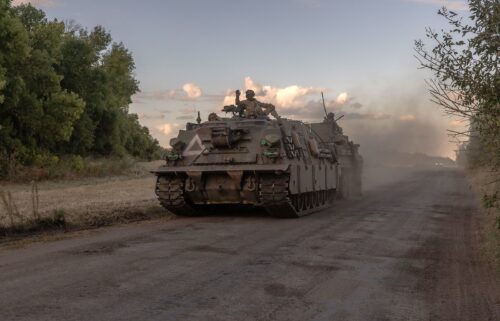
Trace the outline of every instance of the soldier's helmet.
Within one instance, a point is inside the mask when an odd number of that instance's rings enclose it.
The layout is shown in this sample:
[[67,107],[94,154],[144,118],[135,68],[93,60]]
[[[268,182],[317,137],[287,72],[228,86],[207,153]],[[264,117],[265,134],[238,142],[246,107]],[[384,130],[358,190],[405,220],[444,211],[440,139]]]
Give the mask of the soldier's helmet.
[[252,90],[246,90],[246,98],[254,98],[255,96],[255,92]]

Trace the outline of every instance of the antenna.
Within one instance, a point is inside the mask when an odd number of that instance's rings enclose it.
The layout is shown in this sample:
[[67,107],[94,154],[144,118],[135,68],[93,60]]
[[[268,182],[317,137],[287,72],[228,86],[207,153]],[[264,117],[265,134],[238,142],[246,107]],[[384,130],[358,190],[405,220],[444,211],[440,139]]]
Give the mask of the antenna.
[[325,112],[325,116],[329,115],[327,113],[324,97],[323,92],[321,92],[323,107]]

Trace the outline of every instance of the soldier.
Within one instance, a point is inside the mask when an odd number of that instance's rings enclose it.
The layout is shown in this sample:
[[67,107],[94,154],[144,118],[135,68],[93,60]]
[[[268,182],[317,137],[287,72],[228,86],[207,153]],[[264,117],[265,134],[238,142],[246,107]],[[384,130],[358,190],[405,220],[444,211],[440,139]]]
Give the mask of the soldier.
[[331,122],[335,122],[335,114],[333,112],[329,112],[325,118],[326,121]]
[[334,130],[340,133],[344,132],[343,131],[342,128],[338,125],[336,119],[335,120],[335,115],[333,112],[329,112],[325,118],[324,120],[325,122],[329,122],[333,124],[333,126]]
[[[255,118],[259,115],[267,115],[271,114],[277,119],[279,120],[279,116],[276,111],[274,105],[266,103],[262,103],[255,99],[255,92],[252,90],[246,90],[246,100],[240,101],[239,96],[240,98],[241,92],[237,89],[235,93],[236,95],[235,103],[237,107],[242,107],[244,110],[246,118]],[[265,110],[261,109],[264,108]]]
[[219,116],[215,113],[210,113],[208,117],[208,121],[212,122],[213,121],[219,121],[221,120]]

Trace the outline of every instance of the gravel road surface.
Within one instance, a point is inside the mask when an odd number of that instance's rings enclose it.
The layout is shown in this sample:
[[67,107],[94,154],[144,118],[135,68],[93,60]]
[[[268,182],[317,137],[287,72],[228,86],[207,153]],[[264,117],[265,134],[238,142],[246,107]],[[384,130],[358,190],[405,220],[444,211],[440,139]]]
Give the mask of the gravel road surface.
[[0,249],[0,320],[163,320],[361,320],[469,320],[473,321],[500,320],[500,286],[480,249],[477,204],[460,172],[451,170],[416,173],[400,182],[380,187],[366,193],[362,200],[339,201],[331,208],[301,219],[273,219],[260,214],[233,215],[153,221],[132,225],[108,228],[63,240],[27,245],[21,249]]

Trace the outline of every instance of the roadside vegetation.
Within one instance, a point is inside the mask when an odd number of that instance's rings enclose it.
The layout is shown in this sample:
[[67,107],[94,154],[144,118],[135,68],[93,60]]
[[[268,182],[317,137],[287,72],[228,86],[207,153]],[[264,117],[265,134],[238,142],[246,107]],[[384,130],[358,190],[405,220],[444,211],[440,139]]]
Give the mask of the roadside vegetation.
[[3,182],[0,186],[0,243],[19,237],[28,235],[85,229],[163,217],[170,218],[168,214],[159,204],[154,193],[154,178],[149,171],[157,167],[161,161],[135,163],[125,172],[119,176],[109,177],[85,177],[68,180],[48,180],[39,182],[33,181],[25,183],[11,183]]
[[419,39],[415,44],[415,51],[422,68],[429,70],[434,74],[434,78],[428,81],[429,90],[435,102],[448,114],[461,117],[470,123],[469,130],[461,132],[450,131],[452,136],[466,142],[460,146],[458,158],[466,168],[474,188],[482,197],[483,210],[487,213],[486,242],[488,251],[495,259],[498,271],[500,272],[500,80],[498,55],[500,46],[500,2],[496,0],[468,0],[468,17],[462,17],[455,12],[443,8],[438,12],[449,24],[449,30],[434,31],[431,27],[426,29],[426,37],[432,48],[428,49],[429,44]]
[[[134,62],[131,52],[121,43],[113,42],[111,34],[99,25],[88,31],[75,23],[48,19],[43,11],[28,4],[13,7],[10,0],[0,0],[0,179],[16,180],[29,178],[33,179],[60,178],[73,176],[98,175],[105,172],[115,173],[127,169],[130,157],[146,160],[158,159],[162,151],[157,141],[153,139],[146,127],[140,125],[136,114],[131,114],[128,109],[132,95],[139,91],[138,82],[134,77]],[[112,158],[108,161],[102,161],[103,158]]]
[[[459,132],[450,131],[454,137],[467,139],[466,149],[467,166],[470,170],[480,168],[490,173],[490,183],[494,186],[500,181],[500,79],[498,51],[500,47],[500,2],[493,0],[469,0],[469,17],[462,17],[452,11],[442,8],[438,13],[449,23],[450,29],[437,32],[430,28],[426,29],[426,36],[434,47],[429,50],[423,40],[416,41],[415,46],[416,56],[422,67],[433,72],[435,77],[428,81],[429,89],[435,103],[441,106],[445,113],[460,117],[470,122],[470,127],[467,131]],[[482,196],[485,207],[500,210],[500,197],[498,189]]]
[[496,267],[496,271],[500,276],[500,232],[499,228],[500,220],[498,210],[490,198],[492,194],[497,196],[500,189],[500,181],[492,182],[490,173],[482,168],[476,168],[474,169],[468,169],[467,174],[472,190],[477,194],[482,195],[484,219],[481,223],[481,233],[484,237],[483,242],[486,251],[493,260]]
[[93,157],[82,157],[78,155],[64,155],[66,156],[56,158],[52,161],[41,164],[34,164],[29,166],[17,164],[9,169],[8,174],[3,177],[5,181],[21,183],[28,183],[32,181],[74,179],[78,179],[88,177],[116,176],[125,174],[135,166],[137,160],[129,156],[120,157],[114,156],[106,158],[102,157],[97,158]]
[[0,189],[0,200],[3,207],[3,211],[0,211],[0,236],[5,236],[10,234],[25,233],[57,228],[65,228],[66,225],[65,212],[61,210],[54,209],[50,215],[45,215],[42,217],[39,211],[39,198],[38,185],[34,180],[31,184],[31,211],[28,213],[21,213],[10,191],[6,190]]

